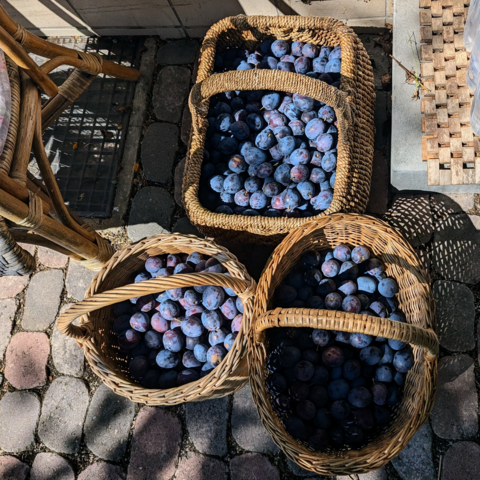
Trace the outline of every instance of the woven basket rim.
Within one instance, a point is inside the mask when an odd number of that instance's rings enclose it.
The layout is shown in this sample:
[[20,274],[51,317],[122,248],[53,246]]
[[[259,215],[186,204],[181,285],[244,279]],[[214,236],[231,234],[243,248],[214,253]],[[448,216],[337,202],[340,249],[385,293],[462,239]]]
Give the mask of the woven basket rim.
[[[268,312],[268,303],[273,290],[272,281],[277,285],[286,272],[286,267],[282,270],[281,258],[293,258],[292,251],[298,248],[302,252],[315,247],[308,244],[312,239],[315,232],[331,229],[332,236],[335,227],[343,224],[360,225],[364,224],[372,229],[378,229],[378,235],[389,235],[388,240],[395,250],[408,255],[408,263],[422,281],[419,286],[425,311],[419,319],[424,321],[423,328],[431,329],[435,327],[433,299],[428,281],[428,277],[411,247],[399,233],[385,223],[372,217],[348,214],[336,214],[317,222],[313,221],[308,225],[289,234],[272,254],[259,280],[255,302],[254,321],[250,329],[248,359],[253,397],[262,423],[270,434],[275,442],[289,458],[297,463],[303,468],[325,475],[343,475],[357,473],[365,473],[383,466],[401,451],[413,436],[418,428],[426,422],[432,407],[436,385],[436,375],[437,355],[427,355],[421,347],[414,347],[417,365],[413,369],[419,369],[420,362],[423,376],[420,386],[425,389],[421,395],[416,394],[413,400],[417,408],[410,412],[410,416],[392,438],[390,430],[400,421],[406,420],[402,409],[411,388],[407,385],[408,389],[390,426],[379,434],[380,439],[369,443],[360,450],[344,451],[333,453],[314,452],[291,437],[286,431],[280,418],[273,412],[270,402],[270,397],[265,387],[265,368],[264,364],[267,354],[264,338],[256,334],[257,322]],[[312,326],[310,322],[301,323],[309,310],[298,308],[298,322],[290,326]],[[349,235],[342,230],[340,243],[349,244]],[[345,330],[339,324],[331,329]],[[305,245],[297,246],[303,237]],[[413,319],[407,315],[407,323]],[[370,239],[370,243],[375,243],[376,239]],[[329,311],[334,318],[336,312]],[[438,339],[434,337],[438,347]]]

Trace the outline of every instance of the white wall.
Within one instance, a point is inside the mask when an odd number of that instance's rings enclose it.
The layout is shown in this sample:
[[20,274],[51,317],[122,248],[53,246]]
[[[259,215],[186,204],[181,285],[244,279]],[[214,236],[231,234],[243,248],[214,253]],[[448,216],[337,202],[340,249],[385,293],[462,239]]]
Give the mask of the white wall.
[[393,0],[312,0],[311,5],[307,5],[298,0],[3,0],[2,5],[13,18],[36,34],[59,36],[67,36],[87,34],[112,35],[144,35],[156,34],[164,38],[202,37],[212,24],[226,16],[244,13],[252,15],[277,15],[288,14],[332,16],[345,21],[351,26],[383,27],[386,21],[392,24]]

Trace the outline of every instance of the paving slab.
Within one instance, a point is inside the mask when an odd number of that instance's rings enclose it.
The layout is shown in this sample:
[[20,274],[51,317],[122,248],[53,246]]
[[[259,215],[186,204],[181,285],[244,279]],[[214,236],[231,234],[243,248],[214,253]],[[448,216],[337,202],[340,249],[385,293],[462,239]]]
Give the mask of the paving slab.
[[78,451],[82,435],[83,425],[88,404],[89,398],[87,389],[83,381],[74,377],[62,376],[54,380],[47,391],[43,402],[42,411],[38,431],[38,435],[41,441],[50,449],[59,453],[72,454]]
[[458,442],[453,445],[445,454],[443,458],[443,464],[441,480],[478,480],[480,477],[480,447],[477,443],[471,442]]
[[287,462],[288,470],[295,475],[301,477],[311,477],[314,473],[299,466],[298,464],[287,458]]
[[[58,330],[56,322],[51,338],[52,352],[52,357],[55,367],[60,373],[77,377],[82,377],[84,370],[84,350],[78,346],[77,342],[72,338],[65,335]],[[74,304],[66,304],[61,310],[62,313],[72,306]]]
[[125,476],[121,467],[117,466],[101,461],[99,461],[91,465],[79,474],[78,480],[124,480]]
[[20,332],[14,335],[6,351],[6,364],[4,373],[6,378],[14,388],[21,390],[35,388],[46,384],[46,366],[50,350],[50,345],[46,334],[37,332]]
[[231,478],[237,480],[267,479],[270,480],[280,480],[280,475],[278,469],[272,465],[268,458],[258,453],[247,453],[234,457],[230,462],[230,466]]
[[30,471],[30,467],[26,464],[22,462],[15,457],[7,455],[0,455],[0,478],[3,480],[27,480]]
[[187,429],[196,449],[201,453],[210,455],[223,456],[227,454],[227,445],[228,401],[227,397],[199,402],[191,402],[186,404],[186,421]]
[[187,104],[184,109],[182,117],[181,132],[181,139],[183,143],[187,146],[188,146],[188,142],[189,140],[192,123],[192,118],[190,110]]
[[370,190],[369,200],[365,211],[370,214],[384,215],[386,213],[388,204],[389,178],[389,170],[386,155],[377,150],[374,153],[372,173],[372,178],[371,182],[373,186]]
[[478,431],[478,398],[475,385],[474,364],[472,359],[466,355],[444,357],[440,359],[438,369],[438,385],[434,407],[431,416],[431,422],[434,433],[443,439],[462,439],[476,435]]
[[117,395],[106,385],[102,384],[97,389],[94,394],[89,407],[84,426],[85,442],[88,448],[97,456],[106,460],[115,461],[120,461],[126,451],[129,433],[135,412],[135,404],[128,399]]
[[[359,474],[358,476],[358,480],[387,480],[387,473],[384,467],[383,468],[372,471],[365,474]],[[336,480],[351,480],[351,476],[338,476],[337,475]]]
[[72,468],[66,459],[59,455],[54,453],[38,453],[36,456],[32,465],[30,480],[75,480],[75,475]]
[[153,98],[152,102],[155,114],[158,120],[167,122],[176,123],[180,122],[184,105],[188,96],[190,84],[191,72],[188,68],[176,66],[166,66],[160,70],[156,80],[153,92]]
[[33,276],[27,290],[22,325],[23,329],[31,331],[45,331],[53,322],[57,314],[64,283],[62,270],[52,269],[53,270],[42,271],[37,273]]
[[[427,162],[422,162],[422,138],[420,101],[412,101],[415,87],[405,82],[405,72],[396,63],[392,61],[392,115],[391,182],[393,186],[399,190],[419,190],[443,193],[473,193],[478,192],[478,185],[463,185],[427,186]],[[419,70],[417,53],[408,41],[409,35],[415,34],[418,42],[418,38],[420,27],[418,0],[403,0],[394,2],[393,31],[393,56],[408,68]]]
[[21,292],[25,288],[29,281],[29,276],[5,276],[0,278],[0,299],[9,298],[13,298]]
[[175,158],[179,145],[179,130],[177,126],[170,123],[152,123],[147,129],[144,136],[141,147],[141,160],[145,177],[149,181],[166,184],[172,181],[172,171]]
[[432,250],[432,257],[433,265],[436,271],[447,280],[452,280],[464,283],[474,284],[480,281],[480,262],[471,260],[480,257],[480,232],[475,227],[467,214],[461,213],[462,214],[452,215],[438,222],[433,239]]
[[71,261],[69,264],[66,277],[66,287],[68,295],[78,300],[83,300],[87,290],[96,273],[77,262]]
[[252,397],[250,384],[248,384],[234,394],[233,406],[231,422],[233,436],[238,445],[245,450],[264,453],[269,452],[277,453],[279,450],[261,423]]
[[187,217],[183,217],[178,219],[175,223],[174,227],[172,228],[172,232],[176,232],[187,235],[195,235],[203,238],[204,237],[194,225],[190,221]]
[[0,301],[0,361],[2,361],[8,344],[11,338],[11,333],[14,319],[16,311],[16,303],[14,299],[4,299]]
[[167,480],[172,477],[176,469],[182,436],[181,424],[177,416],[172,413],[156,407],[143,407],[138,414],[135,422],[127,480]]
[[197,54],[199,47],[197,40],[183,39],[173,42],[169,42],[158,49],[157,58],[158,63],[165,65],[183,65],[193,63]]
[[63,268],[67,263],[69,257],[66,255],[45,247],[38,247],[38,260],[45,266],[52,268]]
[[468,212],[474,208],[474,202],[475,198],[473,193],[467,194],[459,194],[453,193],[437,194],[433,193],[430,198],[431,198],[432,207],[440,213],[443,214],[443,217],[456,213]]
[[174,197],[177,205],[183,208],[182,189],[186,159],[187,158],[183,158],[175,168],[174,181]]
[[437,332],[439,339],[441,345],[451,351],[464,352],[471,350],[475,348],[474,326],[475,318],[475,309],[473,293],[464,285],[454,282],[438,281],[433,284],[433,295],[436,302],[436,310]]
[[228,469],[226,464],[223,461],[192,452],[188,452],[186,456],[180,459],[176,474],[175,475],[175,480],[227,480]]
[[424,426],[419,429],[411,440],[400,454],[392,460],[392,464],[397,472],[403,480],[437,480],[437,476],[434,467],[432,455],[432,431],[430,426],[427,422]]
[[17,453],[32,449],[35,442],[34,435],[40,411],[40,402],[34,394],[27,392],[7,392],[0,401],[0,448],[6,452]]
[[136,195],[133,201],[128,224],[128,234],[131,240],[135,242],[147,237],[160,233],[169,233],[171,218],[175,207],[173,198],[166,190],[160,187],[143,187]]

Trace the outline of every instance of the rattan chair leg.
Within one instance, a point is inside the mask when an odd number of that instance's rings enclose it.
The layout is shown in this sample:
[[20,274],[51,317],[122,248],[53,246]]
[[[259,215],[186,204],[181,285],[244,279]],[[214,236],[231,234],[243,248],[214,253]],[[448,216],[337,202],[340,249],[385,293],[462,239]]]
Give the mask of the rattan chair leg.
[[35,260],[30,253],[21,248],[16,242],[15,238],[11,234],[4,218],[0,217],[0,276],[12,276],[27,275],[33,272],[35,268]]

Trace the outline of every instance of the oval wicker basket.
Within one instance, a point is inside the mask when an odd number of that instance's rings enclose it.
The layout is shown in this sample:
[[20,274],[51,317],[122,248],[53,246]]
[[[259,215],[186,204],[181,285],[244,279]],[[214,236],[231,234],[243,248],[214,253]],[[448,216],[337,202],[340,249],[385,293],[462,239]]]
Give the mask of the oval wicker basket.
[[[254,400],[263,424],[275,442],[287,456],[303,468],[324,475],[342,475],[363,473],[382,467],[401,451],[428,417],[433,405],[436,386],[438,342],[434,329],[434,305],[427,276],[413,250],[399,234],[386,224],[371,217],[337,214],[305,225],[288,235],[272,254],[258,284],[254,311],[255,319],[249,334],[250,347],[248,352],[250,381]],[[266,329],[277,327],[303,327],[350,332],[359,332],[404,341],[412,345],[415,361],[414,366],[407,375],[402,401],[396,409],[394,419],[389,427],[360,450],[349,450],[316,452],[292,438],[286,431],[282,423],[271,407],[269,394],[265,387],[266,372],[265,363],[269,350]],[[407,316],[407,323],[401,323],[382,318],[336,311],[293,308],[270,310],[274,291],[288,273],[297,263],[301,255],[311,249],[321,250],[334,247],[340,243],[366,246],[385,263],[387,275],[396,279],[400,288],[398,295],[399,307]]]
[[[183,183],[183,194],[186,211],[193,224],[205,235],[266,243],[277,243],[292,230],[308,222],[312,218],[277,218],[219,214],[206,209],[199,200],[199,188],[203,153],[208,123],[207,116],[210,97],[218,93],[233,90],[247,90],[270,89],[286,92],[308,95],[333,107],[339,120],[339,133],[337,171],[333,201],[329,208],[314,217],[318,218],[337,212],[363,212],[368,202],[374,149],[374,112],[375,96],[372,67],[367,53],[360,40],[351,29],[341,22],[329,17],[312,17],[290,16],[272,17],[239,15],[235,17],[229,17],[212,26],[205,36],[201,50],[197,81],[191,92],[189,103],[192,114],[192,125]],[[342,45],[341,85],[339,89],[304,75],[274,70],[233,71],[212,75],[216,51],[226,47],[239,47],[254,48],[268,35],[280,39],[295,40],[330,46]]]
[[[58,327],[61,332],[77,340],[94,372],[116,393],[128,398],[132,401],[149,405],[173,405],[190,401],[199,401],[221,397],[232,393],[243,386],[248,380],[246,361],[247,333],[251,322],[256,284],[244,267],[228,250],[211,242],[194,236],[177,234],[167,235],[160,234],[134,244],[119,251],[111,258],[94,278],[86,294],[86,299],[75,304],[59,318]],[[182,386],[164,390],[143,388],[134,382],[128,372],[127,354],[120,352],[115,334],[111,327],[113,320],[112,305],[128,299],[169,289],[199,285],[216,285],[233,289],[243,301],[244,313],[241,328],[233,346],[222,363],[209,374],[197,381]],[[132,275],[142,269],[148,256],[198,252],[215,258],[224,265],[230,275],[199,273],[175,275],[153,279],[134,284],[127,284]],[[81,322],[77,327],[72,321],[81,316]]]

